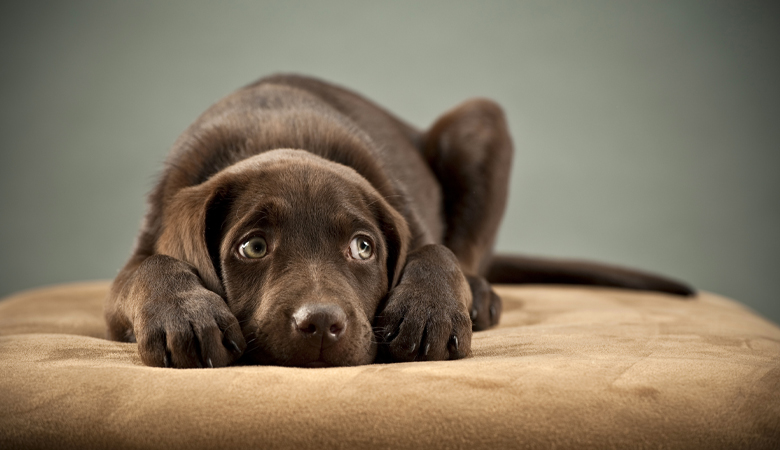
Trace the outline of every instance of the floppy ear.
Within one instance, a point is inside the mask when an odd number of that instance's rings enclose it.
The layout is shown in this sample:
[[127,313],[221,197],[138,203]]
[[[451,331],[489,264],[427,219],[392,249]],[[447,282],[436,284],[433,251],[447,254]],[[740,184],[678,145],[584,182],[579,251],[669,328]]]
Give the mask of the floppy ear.
[[385,242],[387,250],[387,261],[388,291],[395,287],[399,280],[406,262],[406,257],[408,250],[410,238],[410,232],[405,218],[399,213],[381,197],[376,201],[372,202],[375,217],[377,218],[379,227],[385,238]]
[[211,180],[201,184],[183,189],[176,193],[167,206],[163,219],[162,231],[156,245],[155,252],[173,257],[194,266],[205,287],[223,297],[225,293],[221,280],[221,271],[219,253],[219,242],[222,236],[222,228],[228,209],[227,195],[228,189]]

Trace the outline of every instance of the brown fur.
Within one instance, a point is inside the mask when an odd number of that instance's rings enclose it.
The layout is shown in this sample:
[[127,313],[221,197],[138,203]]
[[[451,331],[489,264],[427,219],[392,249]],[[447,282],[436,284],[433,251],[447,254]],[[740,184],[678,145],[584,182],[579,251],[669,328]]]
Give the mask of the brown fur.
[[[542,263],[528,258],[503,258],[491,266],[491,251],[506,201],[512,146],[501,107],[488,100],[470,100],[444,115],[423,134],[371,103],[344,89],[301,76],[279,76],[263,79],[234,93],[212,106],[177,140],[155,191],[134,253],[113,284],[105,310],[110,339],[137,341],[142,360],[148,365],[182,367],[218,367],[238,361],[299,366],[353,365],[381,361],[458,359],[470,354],[471,332],[497,324],[501,311],[501,301],[484,276],[507,281],[572,282],[691,293],[686,286],[642,273],[596,265]],[[262,238],[268,249],[263,256],[251,260],[238,249],[252,238]],[[371,247],[369,258],[355,257],[355,241]]]

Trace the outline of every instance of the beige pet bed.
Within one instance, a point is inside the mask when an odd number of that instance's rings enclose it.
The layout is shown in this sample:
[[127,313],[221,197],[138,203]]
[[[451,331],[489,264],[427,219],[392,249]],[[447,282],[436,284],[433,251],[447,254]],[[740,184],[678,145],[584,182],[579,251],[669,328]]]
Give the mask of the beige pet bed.
[[316,369],[256,366],[187,370],[152,368],[142,365],[134,345],[103,340],[102,304],[108,282],[63,285],[20,293],[0,303],[0,448],[308,448],[780,448],[780,328],[731,300],[706,293],[689,302],[665,295],[596,288],[531,286],[497,288],[506,303],[500,328],[474,334],[472,358],[456,361]]

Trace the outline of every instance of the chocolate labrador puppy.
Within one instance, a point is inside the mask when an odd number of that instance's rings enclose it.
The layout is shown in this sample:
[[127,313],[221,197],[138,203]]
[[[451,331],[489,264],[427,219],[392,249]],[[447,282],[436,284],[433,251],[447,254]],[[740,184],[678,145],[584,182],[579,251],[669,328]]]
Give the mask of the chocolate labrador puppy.
[[496,103],[481,99],[468,101],[441,116],[427,132],[420,132],[369,101],[342,88],[300,76],[272,76],[242,88],[212,106],[176,141],[158,185],[150,195],[148,211],[132,256],[113,283],[105,310],[110,339],[137,342],[142,361],[150,366],[185,367],[221,367],[237,362],[313,367],[367,364],[371,362],[456,359],[469,356],[472,331],[495,326],[501,313],[501,301],[488,282],[576,283],[662,291],[682,295],[693,294],[684,284],[640,272],[587,263],[490,256],[505,205],[513,149],[502,110]]

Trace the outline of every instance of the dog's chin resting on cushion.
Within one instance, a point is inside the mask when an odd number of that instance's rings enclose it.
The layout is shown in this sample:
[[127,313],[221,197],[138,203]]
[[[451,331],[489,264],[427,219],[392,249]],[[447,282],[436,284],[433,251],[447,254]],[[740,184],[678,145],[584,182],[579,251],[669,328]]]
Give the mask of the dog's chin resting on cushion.
[[491,289],[490,282],[585,284],[660,291],[685,296],[694,294],[688,286],[659,276],[593,263],[493,256],[491,251],[506,202],[512,146],[501,107],[486,99],[469,100],[443,115],[423,133],[352,92],[311,78],[287,75],[264,78],[231,94],[208,109],[175,143],[159,182],[149,197],[149,208],[132,256],[114,281],[105,309],[109,338],[137,342],[142,362],[152,366],[181,367],[219,367],[238,362],[310,367],[356,365],[374,362],[457,359],[469,356],[472,332],[497,324],[501,313],[501,300]]

